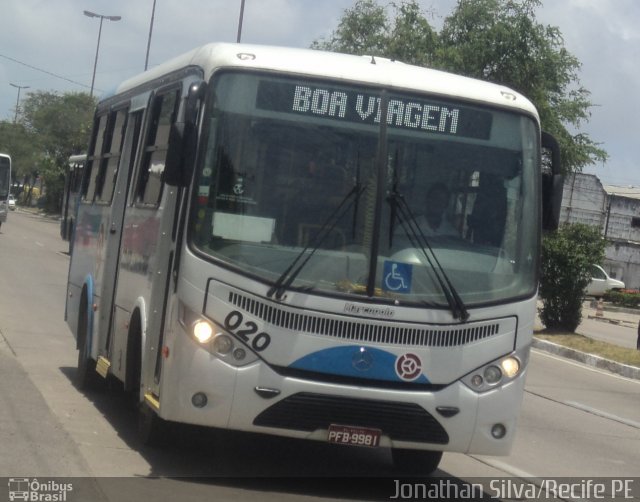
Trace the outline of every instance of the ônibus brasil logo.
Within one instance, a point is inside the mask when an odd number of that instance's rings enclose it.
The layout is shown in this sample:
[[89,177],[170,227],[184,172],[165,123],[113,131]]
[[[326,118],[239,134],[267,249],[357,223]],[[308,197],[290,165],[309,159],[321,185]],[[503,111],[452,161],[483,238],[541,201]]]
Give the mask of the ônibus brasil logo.
[[22,478],[9,478],[8,482],[9,496],[9,501],[21,500],[31,502],[63,502],[67,501],[67,493],[72,491],[73,487],[71,483],[60,483],[56,481],[49,480],[40,482],[36,479]]

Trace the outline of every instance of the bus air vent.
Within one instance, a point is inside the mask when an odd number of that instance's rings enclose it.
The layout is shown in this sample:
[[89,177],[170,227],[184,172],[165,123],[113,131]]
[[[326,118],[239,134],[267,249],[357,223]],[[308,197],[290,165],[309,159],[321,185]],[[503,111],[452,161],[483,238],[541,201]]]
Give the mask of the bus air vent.
[[326,336],[359,342],[422,347],[447,347],[464,346],[495,335],[502,334],[515,327],[515,322],[511,319],[470,323],[463,326],[454,325],[448,326],[437,325],[407,324],[403,325],[396,322],[372,321],[337,315],[303,313],[290,308],[286,308],[268,303],[234,292],[229,292],[229,302],[258,318],[277,327],[314,335]]

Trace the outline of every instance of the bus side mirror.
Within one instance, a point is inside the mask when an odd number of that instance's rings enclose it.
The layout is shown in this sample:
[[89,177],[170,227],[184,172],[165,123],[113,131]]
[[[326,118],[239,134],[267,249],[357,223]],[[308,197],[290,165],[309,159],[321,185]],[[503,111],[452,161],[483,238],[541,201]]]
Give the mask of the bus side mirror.
[[168,142],[168,148],[163,176],[165,183],[171,186],[184,187],[188,186],[194,166],[197,143],[197,124],[199,105],[204,97],[206,83],[202,81],[191,85],[187,97],[184,112],[184,118],[182,122],[175,121],[171,126]]
[[542,226],[543,230],[552,231],[557,229],[559,225],[561,207],[563,192],[563,184],[564,180],[561,173],[560,158],[560,150],[558,142],[553,136],[546,132],[542,132],[541,139],[541,144],[543,152],[542,165]]

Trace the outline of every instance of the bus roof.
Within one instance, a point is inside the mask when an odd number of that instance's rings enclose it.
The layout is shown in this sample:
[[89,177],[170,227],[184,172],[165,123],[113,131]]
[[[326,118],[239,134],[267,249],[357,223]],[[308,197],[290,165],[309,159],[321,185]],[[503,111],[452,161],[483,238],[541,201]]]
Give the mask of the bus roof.
[[263,69],[314,77],[322,77],[394,88],[401,90],[412,90],[426,92],[450,98],[460,98],[525,111],[539,118],[536,109],[527,98],[507,87],[436,70],[411,65],[374,56],[358,56],[307,49],[228,43],[212,43],[192,50],[125,81],[117,87],[114,93],[105,98],[128,91],[169,73],[188,67],[202,68],[206,81],[219,68]]

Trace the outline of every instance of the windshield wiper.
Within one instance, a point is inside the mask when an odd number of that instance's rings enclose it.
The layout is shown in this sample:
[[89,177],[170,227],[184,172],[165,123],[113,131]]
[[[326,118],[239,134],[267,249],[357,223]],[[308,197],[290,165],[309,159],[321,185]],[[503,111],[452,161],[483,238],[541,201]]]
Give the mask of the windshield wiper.
[[391,247],[393,236],[395,220],[399,212],[401,226],[408,238],[412,246],[421,250],[432,269],[440,287],[445,297],[454,318],[459,319],[464,322],[469,318],[469,314],[463,301],[459,295],[439,261],[428,240],[417,223],[415,216],[401,194],[395,190],[386,198],[391,206],[391,216],[389,240]]
[[[267,293],[267,297],[272,297],[275,293],[275,298],[280,300],[286,291],[313,255],[342,218],[359,199],[367,187],[356,183],[350,191],[345,196],[337,207],[329,216],[322,225],[313,242],[313,248],[309,244],[305,246],[286,269],[282,273]],[[306,258],[302,261],[301,260],[307,254]],[[350,199],[352,199],[350,203],[346,204]]]

